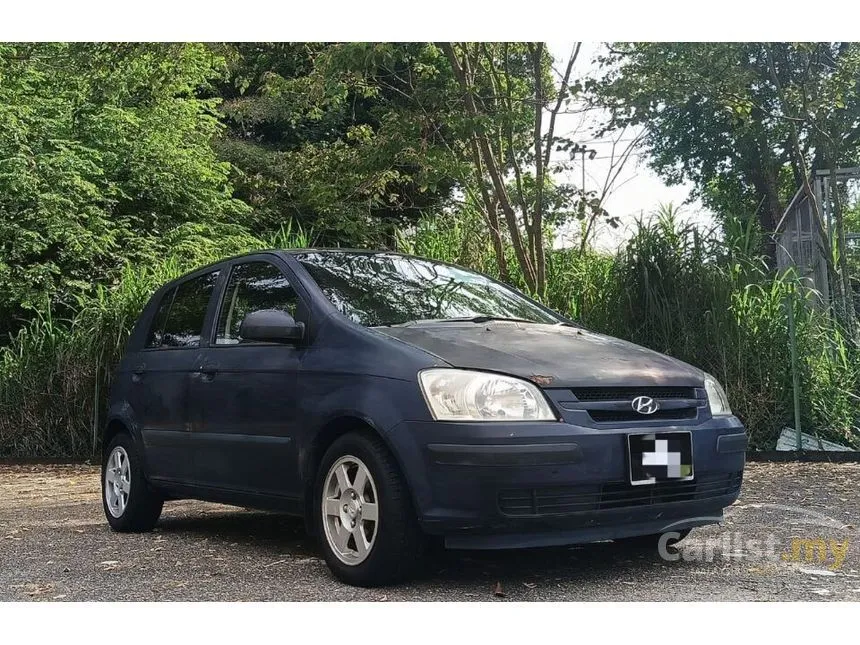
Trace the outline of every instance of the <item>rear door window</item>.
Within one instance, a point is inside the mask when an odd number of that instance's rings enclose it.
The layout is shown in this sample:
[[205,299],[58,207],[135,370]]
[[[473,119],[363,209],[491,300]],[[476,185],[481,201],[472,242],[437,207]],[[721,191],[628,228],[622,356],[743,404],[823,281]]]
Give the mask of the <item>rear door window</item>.
[[[182,283],[166,295],[153,320],[153,327],[150,331],[147,347],[198,347],[199,345],[208,305],[216,284],[219,272],[213,271]],[[158,323],[163,319],[163,324]]]
[[220,345],[238,344],[241,340],[239,329],[244,318],[250,313],[261,310],[276,309],[288,312],[295,318],[298,304],[298,296],[289,281],[277,267],[267,262],[258,261],[235,265],[232,269],[219,314],[215,344]]

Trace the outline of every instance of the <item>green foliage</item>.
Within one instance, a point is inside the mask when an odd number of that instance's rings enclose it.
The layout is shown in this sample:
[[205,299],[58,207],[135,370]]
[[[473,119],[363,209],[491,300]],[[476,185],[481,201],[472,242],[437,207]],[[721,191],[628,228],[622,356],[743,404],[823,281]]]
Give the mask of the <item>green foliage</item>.
[[228,166],[216,158],[209,141],[222,129],[215,112],[217,100],[198,98],[198,93],[223,72],[224,61],[205,46],[190,44],[42,44],[0,45],[0,337],[17,329],[30,310],[43,307],[46,297],[57,314],[71,312],[79,295],[92,294],[96,284],[112,284],[125,263],[147,263],[164,254],[170,243],[164,234],[182,224],[220,224],[243,216],[248,208],[231,198],[227,182]]
[[[825,437],[858,445],[860,351],[833,320],[801,304],[803,290],[794,276],[772,276],[761,244],[807,167],[791,150],[792,127],[814,168],[855,164],[860,150],[860,46],[853,43],[617,43],[604,61],[606,75],[586,88],[574,80],[558,86],[545,47],[532,43],[419,43],[83,44],[0,44],[0,455],[90,455],[112,369],[142,305],[157,286],[191,268],[253,248],[328,245],[391,247],[469,266],[507,281],[589,326],[695,363],[722,379],[757,448],[771,447],[779,429],[792,422],[791,379],[786,305],[795,308],[804,427],[819,429]],[[679,224],[671,207],[638,228],[627,247],[613,258],[584,248],[547,251],[554,229],[576,216],[612,220],[595,197],[560,182],[536,167],[542,151],[573,152],[576,143],[557,136],[534,137],[536,121],[586,89],[613,112],[611,126],[644,126],[655,169],[669,182],[690,181],[721,219],[722,237]],[[845,208],[846,227],[860,221],[857,207]],[[449,55],[470,67],[468,76],[458,76]],[[851,246],[847,262],[856,269],[860,255]]]
[[[860,46],[856,43],[751,43],[615,43],[602,59],[605,74],[590,85],[598,102],[612,110],[611,127],[633,124],[644,126],[653,168],[669,182],[691,181],[706,204],[717,214],[758,216],[762,231],[773,231],[788,200],[800,185],[802,176],[811,169],[856,165],[860,143],[856,125],[860,116],[860,97],[857,92],[857,79],[860,74]],[[812,160],[800,159],[793,148],[792,129],[796,129],[801,153]]]
[[290,219],[316,231],[319,243],[330,245],[379,246],[389,245],[396,227],[416,221],[421,214],[447,200],[459,171],[442,135],[443,123],[436,109],[445,103],[445,63],[433,45],[426,43],[255,44],[235,45],[229,79],[218,90],[225,99],[222,110],[228,129],[215,144],[220,156],[233,164],[237,196],[255,207],[252,233],[265,234]]
[[[790,276],[771,279],[761,258],[744,255],[744,248],[757,245],[744,230],[722,241],[676,221],[670,208],[650,223],[640,222],[628,247],[616,256],[562,249],[548,255],[546,304],[593,328],[667,353],[711,372],[725,384],[735,412],[748,425],[754,449],[772,448],[780,429],[793,423],[790,357],[786,302],[793,303],[796,320],[804,428],[819,431],[822,437],[860,447],[860,364],[860,354],[832,320],[802,304],[800,283]],[[98,287],[93,296],[81,297],[76,315],[69,321],[55,320],[47,307],[0,352],[0,455],[82,456],[91,454],[97,438],[93,434],[96,410],[102,411],[111,373],[139,311],[157,286],[203,263],[254,248],[307,247],[311,235],[289,223],[269,240],[259,240],[243,234],[219,236],[216,244],[205,232],[198,242],[178,247],[176,252],[154,268],[125,265],[117,288]],[[494,276],[498,268],[479,213],[468,213],[421,219],[412,232],[398,234],[399,250],[467,265]],[[512,283],[522,285],[522,275],[514,273]],[[192,239],[194,232],[184,232],[183,239]]]
[[92,294],[79,297],[74,315],[66,321],[54,318],[47,303],[37,312],[36,317],[16,334],[8,346],[0,348],[0,456],[91,456],[96,454],[101,428],[99,416],[104,412],[113,369],[121,357],[127,338],[144,305],[159,286],[201,265],[253,249],[307,247],[308,238],[302,230],[287,225],[269,240],[257,239],[241,231],[233,235],[223,229],[214,236],[211,231],[187,230],[176,233],[181,241],[165,259],[151,266],[126,263],[121,269],[121,279],[115,287],[97,286]]
[[[559,110],[564,103],[554,103],[560,90],[568,99],[574,87],[557,87],[551,69],[552,58],[541,43],[458,43],[453,48],[470,64],[467,86],[475,95],[468,101],[442,45],[421,43],[253,44],[232,46],[228,79],[219,86],[227,132],[215,144],[220,156],[232,163],[237,196],[255,207],[254,234],[265,234],[288,218],[316,231],[318,242],[328,245],[391,246],[397,227],[413,225],[421,215],[436,214],[461,193],[482,209],[489,222],[498,220],[497,203],[511,216],[501,227],[518,250],[513,264],[525,264],[530,291],[536,288],[544,259],[538,236],[543,220],[554,225],[584,213],[574,207],[581,191],[551,182],[552,171],[535,163],[543,150],[573,144],[549,133],[535,141],[536,120],[550,109]],[[486,139],[490,147],[475,158],[475,138]],[[493,174],[509,186],[497,191],[488,176]],[[590,204],[588,210],[603,216],[602,210]],[[520,235],[529,241],[521,246]]]

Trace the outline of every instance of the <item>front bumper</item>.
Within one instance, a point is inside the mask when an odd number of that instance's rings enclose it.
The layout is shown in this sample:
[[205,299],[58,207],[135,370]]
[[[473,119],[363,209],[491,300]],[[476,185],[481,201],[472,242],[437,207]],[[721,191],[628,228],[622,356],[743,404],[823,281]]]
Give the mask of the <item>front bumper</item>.
[[[510,548],[571,544],[649,534],[718,522],[722,517],[722,509],[734,502],[739,493],[747,443],[744,428],[735,417],[710,418],[702,424],[596,429],[563,422],[514,423],[457,423],[426,421],[402,422],[388,434],[405,472],[425,533],[444,536],[450,548]],[[628,484],[627,433],[691,431],[695,479],[691,482],[671,482],[635,487]]]

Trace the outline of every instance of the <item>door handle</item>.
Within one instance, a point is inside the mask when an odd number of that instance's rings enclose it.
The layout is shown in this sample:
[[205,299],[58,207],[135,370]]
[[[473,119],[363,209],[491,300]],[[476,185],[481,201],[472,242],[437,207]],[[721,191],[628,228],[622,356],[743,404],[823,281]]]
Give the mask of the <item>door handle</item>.
[[215,377],[218,370],[217,366],[204,366],[199,370],[203,381],[208,382],[212,381]]
[[136,383],[141,381],[142,377],[145,372],[144,365],[138,365],[133,368],[132,373],[132,381]]

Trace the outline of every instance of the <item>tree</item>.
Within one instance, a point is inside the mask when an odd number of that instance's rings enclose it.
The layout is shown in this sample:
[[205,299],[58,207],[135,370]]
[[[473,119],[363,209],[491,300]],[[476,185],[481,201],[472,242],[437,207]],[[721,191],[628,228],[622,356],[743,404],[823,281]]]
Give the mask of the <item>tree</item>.
[[[493,239],[502,276],[506,274],[499,219],[501,215],[528,290],[541,296],[545,293],[546,283],[545,237],[544,222],[546,193],[550,185],[550,156],[558,141],[555,135],[556,117],[571,93],[570,76],[580,48],[578,43],[571,52],[557,88],[551,77],[551,58],[543,43],[441,43],[458,86],[465,119],[463,129],[466,156],[474,169],[475,182]],[[509,190],[506,179],[510,171],[513,175],[513,190]],[[527,196],[527,182],[534,183],[529,200]]]
[[[802,172],[801,181],[802,187],[810,202],[819,234],[819,243],[829,271],[831,284],[839,295],[836,310],[846,327],[856,334],[856,323],[840,184],[835,170],[849,159],[856,160],[860,122],[860,48],[853,43],[809,43],[796,46],[803,65],[798,69],[792,67],[784,48],[780,50],[770,44],[765,45],[769,72],[778,97],[782,117],[788,120],[794,157]],[[838,251],[838,269],[833,263],[824,220],[811,186],[808,169],[816,167],[829,169],[832,180],[832,208]],[[809,163],[801,142],[801,130],[807,130],[816,158]]]
[[[856,119],[860,109],[855,94],[828,88],[839,77],[843,89],[857,80],[855,44],[787,43],[613,43],[601,60],[605,73],[590,86],[598,104],[610,108],[612,115],[608,128],[637,124],[645,128],[645,142],[652,154],[651,166],[671,184],[690,180],[705,203],[721,217],[756,217],[763,233],[772,233],[794,191],[801,186],[811,169],[827,167],[828,136],[842,141],[839,163],[850,163],[857,155]],[[773,245],[765,238],[764,252],[772,258],[776,255]]]
[[437,207],[450,196],[456,173],[451,168],[452,159],[438,135],[443,124],[426,113],[425,106],[442,62],[433,48],[424,43],[347,43],[337,44],[253,43],[230,46],[231,76],[219,89],[227,131],[215,144],[220,156],[234,165],[237,195],[255,208],[255,234],[278,228],[286,218],[295,219],[306,229],[313,229],[317,241],[324,244],[389,245],[397,228],[415,222],[422,213]]
[[97,283],[111,284],[125,262],[140,263],[162,255],[174,229],[183,225],[227,225],[242,219],[248,210],[230,196],[227,165],[217,160],[209,143],[221,128],[215,110],[217,101],[198,98],[198,92],[224,71],[224,60],[205,46],[192,44],[37,44],[0,45],[0,335],[16,330],[27,311],[42,306],[46,298],[60,314],[68,311],[82,294],[91,293]]
[[[254,207],[257,227],[274,228],[287,216],[314,230],[317,240],[331,244],[391,245],[397,228],[412,225],[422,213],[440,213],[447,207],[478,206],[484,217],[502,279],[510,279],[506,249],[512,247],[527,289],[541,295],[545,288],[545,239],[562,219],[605,216],[598,197],[552,181],[561,168],[550,163],[552,152],[570,143],[554,134],[556,116],[576,89],[569,81],[578,46],[556,81],[553,77],[551,57],[542,43],[518,44],[345,43],[321,44],[236,45],[229,82],[220,88],[229,133],[215,145],[222,157],[234,164],[237,194]],[[587,204],[586,214],[573,206],[575,202]]]

